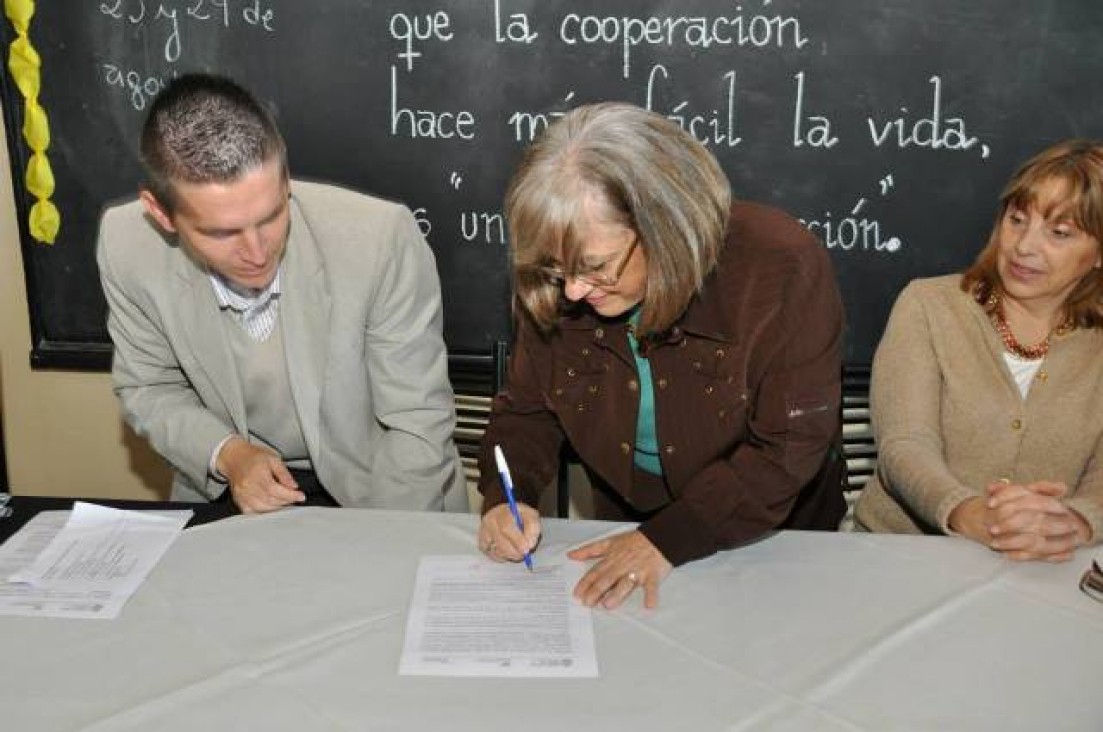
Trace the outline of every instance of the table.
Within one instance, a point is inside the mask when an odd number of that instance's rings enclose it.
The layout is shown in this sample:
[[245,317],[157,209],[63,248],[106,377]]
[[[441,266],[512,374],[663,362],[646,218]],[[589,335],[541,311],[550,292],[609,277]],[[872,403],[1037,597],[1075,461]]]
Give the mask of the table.
[[[635,598],[620,612],[594,612],[599,679],[461,679],[397,676],[409,599],[420,555],[474,552],[475,516],[310,508],[256,517],[236,517],[186,530],[116,621],[0,618],[0,728],[7,730],[244,730],[332,732],[358,730],[588,731],[593,730],[1103,730],[1103,607],[1076,589],[1089,552],[1063,565],[1016,564],[958,538],[788,532],[679,568],[662,586],[659,610],[646,612]],[[545,543],[574,542],[607,532],[609,523],[546,520]]]

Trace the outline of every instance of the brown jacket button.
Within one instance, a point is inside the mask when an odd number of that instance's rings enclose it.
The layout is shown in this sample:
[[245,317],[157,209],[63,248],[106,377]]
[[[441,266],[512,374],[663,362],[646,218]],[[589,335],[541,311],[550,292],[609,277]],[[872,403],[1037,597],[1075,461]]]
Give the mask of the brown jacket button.
[[626,442],[622,442],[620,445],[621,452],[626,455],[630,453],[631,449],[631,445]]

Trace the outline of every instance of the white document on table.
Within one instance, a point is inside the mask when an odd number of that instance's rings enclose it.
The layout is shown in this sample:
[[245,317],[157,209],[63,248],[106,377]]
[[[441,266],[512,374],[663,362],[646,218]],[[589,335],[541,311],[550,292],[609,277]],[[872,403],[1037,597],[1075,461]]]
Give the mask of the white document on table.
[[100,619],[115,618],[182,530],[192,515],[192,511],[125,511],[77,501],[71,512],[46,512],[39,514],[0,547],[0,578],[7,579],[0,584],[0,615]]
[[496,563],[477,555],[429,556],[421,558],[408,617],[404,648],[399,673],[405,675],[507,677],[594,677],[598,675],[591,611],[572,597],[572,589],[582,575],[585,566],[567,559],[539,561],[532,573],[519,563]]

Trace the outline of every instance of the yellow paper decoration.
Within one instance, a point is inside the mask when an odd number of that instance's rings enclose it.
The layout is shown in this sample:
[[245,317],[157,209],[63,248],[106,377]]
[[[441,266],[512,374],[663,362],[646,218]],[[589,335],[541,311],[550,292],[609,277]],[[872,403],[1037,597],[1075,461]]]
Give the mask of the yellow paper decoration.
[[9,72],[25,100],[25,117],[22,131],[24,139],[32,152],[27,168],[25,181],[27,188],[37,200],[29,212],[29,226],[32,237],[38,241],[53,244],[60,229],[60,214],[56,206],[49,200],[54,192],[54,176],[46,154],[50,141],[50,133],[46,112],[39,103],[41,58],[32,45],[28,35],[30,23],[35,11],[35,0],[4,0],[5,13],[18,35],[11,45],[8,63]]

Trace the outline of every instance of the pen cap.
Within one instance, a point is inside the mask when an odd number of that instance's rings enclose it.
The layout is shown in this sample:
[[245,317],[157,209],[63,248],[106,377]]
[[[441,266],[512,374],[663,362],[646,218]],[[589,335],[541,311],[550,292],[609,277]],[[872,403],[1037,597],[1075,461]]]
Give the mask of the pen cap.
[[500,446],[495,445],[493,450],[497,469],[504,479],[508,479],[511,483],[512,481],[508,466],[506,463],[505,458]]

